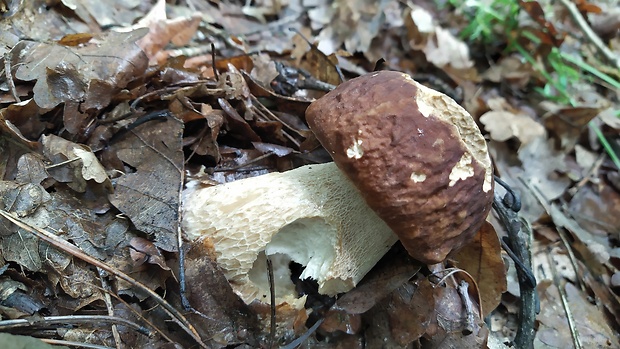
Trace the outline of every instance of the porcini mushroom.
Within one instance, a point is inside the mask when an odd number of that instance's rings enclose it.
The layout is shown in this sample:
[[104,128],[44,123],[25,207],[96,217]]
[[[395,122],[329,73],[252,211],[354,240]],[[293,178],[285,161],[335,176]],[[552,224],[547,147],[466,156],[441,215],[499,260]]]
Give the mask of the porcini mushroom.
[[493,184],[492,167],[485,140],[470,114],[449,97],[416,82],[407,74],[390,71],[382,71],[365,75],[341,84],[338,88],[311,104],[306,113],[307,122],[321,143],[330,153],[336,164],[359,189],[369,206],[391,227],[412,257],[428,264],[442,262],[450,252],[460,248],[475,235],[490,210],[493,196]]
[[274,173],[206,188],[190,187],[184,191],[183,228],[190,239],[201,239],[213,244],[218,262],[235,291],[248,303],[268,297],[269,292],[264,264],[265,254],[281,263],[275,263],[277,301],[299,307],[303,302],[296,299],[288,268],[289,261],[294,261],[306,267],[300,278],[312,278],[318,281],[320,293],[332,295],[348,291],[356,285],[399,237],[412,257],[426,263],[442,262],[450,252],[463,246],[478,230],[490,210],[493,190],[492,168],[485,141],[471,116],[449,97],[419,84],[404,73],[382,71],[365,75],[346,82],[311,104],[306,113],[308,123],[336,163],[306,166],[282,173]]

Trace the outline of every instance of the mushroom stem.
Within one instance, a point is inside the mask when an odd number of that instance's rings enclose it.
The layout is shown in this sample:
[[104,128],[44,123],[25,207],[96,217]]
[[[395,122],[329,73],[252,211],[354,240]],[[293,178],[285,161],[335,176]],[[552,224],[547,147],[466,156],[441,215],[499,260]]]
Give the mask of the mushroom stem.
[[312,278],[318,282],[320,293],[331,295],[347,291],[353,288],[397,240],[396,234],[367,205],[359,192],[334,163],[305,166],[282,173],[274,173],[205,188],[190,187],[184,191],[183,216],[183,228],[189,239],[213,245],[217,262],[234,289],[246,303],[268,299],[269,292],[264,257],[269,256],[274,262],[277,303],[299,304],[290,276],[289,263],[293,261],[306,267],[301,275],[301,279]]

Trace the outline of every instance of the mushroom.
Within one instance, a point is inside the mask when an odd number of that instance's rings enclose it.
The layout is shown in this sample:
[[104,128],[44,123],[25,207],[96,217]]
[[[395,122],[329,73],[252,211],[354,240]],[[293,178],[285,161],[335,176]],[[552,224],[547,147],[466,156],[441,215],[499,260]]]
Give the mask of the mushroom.
[[382,71],[369,74],[346,82],[311,105],[306,112],[307,122],[321,143],[330,153],[336,164],[357,187],[370,207],[391,227],[412,257],[428,264],[442,262],[450,252],[460,248],[475,235],[490,210],[493,197],[493,185],[492,166],[485,141],[471,115],[449,97],[416,82],[407,74],[390,71]]
[[212,244],[218,263],[234,289],[246,303],[268,298],[269,290],[265,268],[266,255],[274,261],[277,302],[303,307],[303,299],[298,299],[290,279],[289,262],[293,261],[306,267],[300,277],[317,279],[320,293],[331,295],[348,291],[356,285],[398,238],[412,257],[426,263],[438,263],[468,242],[478,230],[488,214],[493,196],[492,168],[485,141],[472,117],[449,97],[419,84],[406,74],[381,70],[350,80],[311,104],[306,113],[307,123],[334,159],[334,163],[304,166],[284,173],[273,173],[210,187],[190,186],[184,191],[182,226],[189,238]]

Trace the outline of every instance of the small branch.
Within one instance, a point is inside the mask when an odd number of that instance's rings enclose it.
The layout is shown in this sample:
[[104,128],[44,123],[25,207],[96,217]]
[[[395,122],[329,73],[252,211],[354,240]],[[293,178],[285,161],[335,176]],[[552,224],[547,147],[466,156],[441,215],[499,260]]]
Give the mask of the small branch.
[[42,338],[37,338],[40,340],[45,343],[56,346],[61,346],[81,348],[98,349],[114,349],[106,346],[97,345],[88,343],[71,341],[61,340]]
[[457,288],[458,292],[461,297],[465,307],[465,314],[466,314],[464,326],[462,332],[465,335],[469,335],[473,333],[475,326],[473,307],[468,291],[469,284],[466,281],[462,280],[461,281]]
[[[106,273],[101,268],[97,268],[98,273],[102,286],[104,298],[108,313],[108,316],[114,316],[114,307],[111,298],[110,293],[111,288],[105,276]],[[116,324],[112,324],[112,328],[111,328],[113,336],[117,349],[121,349],[121,344],[122,342]]]
[[27,327],[46,326],[54,325],[65,326],[73,324],[96,324],[107,323],[116,324],[129,327],[146,336],[151,336],[151,331],[143,327],[128,320],[114,316],[88,315],[73,315],[69,316],[52,316],[44,317],[40,320],[38,320],[33,323],[27,319],[17,319],[0,321],[0,331],[6,331],[10,329]]
[[7,81],[7,83],[16,102],[20,104],[21,100],[16,90],[16,87],[13,78],[11,70],[11,58],[9,52],[6,52],[8,53],[4,55],[5,69],[5,73]]
[[268,347],[269,349],[273,348],[275,342],[276,328],[276,300],[274,280],[274,276],[272,263],[268,256],[266,256],[267,267],[270,292],[270,307],[271,313],[269,343]]
[[280,349],[294,349],[305,342],[318,328],[324,321],[326,319],[322,318],[321,318],[311,327],[302,335],[290,343],[284,346],[280,347]]
[[504,198],[500,198],[498,194],[494,195],[493,207],[498,216],[500,222],[506,229],[508,236],[508,245],[516,258],[519,262],[514,264],[522,266],[516,268],[518,277],[521,297],[520,301],[519,326],[514,341],[516,347],[522,349],[534,349],[533,343],[535,335],[534,324],[539,305],[536,290],[536,281],[531,271],[531,257],[528,244],[524,238],[522,232],[523,224],[515,209],[520,201],[517,194],[509,189]]
[[549,265],[553,274],[553,279],[554,283],[558,290],[563,308],[564,310],[575,349],[583,349],[579,333],[567,298],[565,287],[566,282],[563,282],[556,269],[555,264],[551,257],[551,253],[546,253]]

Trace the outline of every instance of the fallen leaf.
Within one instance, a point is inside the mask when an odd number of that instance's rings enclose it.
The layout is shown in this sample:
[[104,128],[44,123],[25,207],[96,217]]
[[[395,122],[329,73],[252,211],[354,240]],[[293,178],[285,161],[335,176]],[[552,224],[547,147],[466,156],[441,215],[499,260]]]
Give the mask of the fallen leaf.
[[154,236],[156,246],[166,251],[177,251],[178,207],[183,171],[182,132],[183,125],[175,119],[168,117],[164,128],[158,123],[149,122],[139,126],[127,133],[110,147],[117,152],[119,159],[129,166],[126,173],[116,180],[114,193],[109,196],[110,202],[128,217],[138,229]]
[[135,237],[130,240],[130,255],[136,266],[140,266],[147,262],[151,264],[158,265],[161,269],[169,271],[171,269],[165,264],[165,259],[159,249],[150,241],[146,239],[139,237]]
[[138,30],[127,34],[110,33],[106,35],[96,44],[92,43],[82,47],[69,47],[56,44],[40,43],[22,41],[12,49],[20,54],[23,60],[13,64],[18,67],[14,76],[25,81],[37,80],[33,89],[35,102],[42,108],[51,109],[60,103],[69,101],[80,102],[103,97],[98,95],[92,95],[95,90],[91,89],[91,84],[96,80],[110,84],[114,90],[126,87],[129,82],[144,72],[146,68],[146,57],[134,42],[145,34],[147,30]]
[[105,170],[91,150],[86,146],[74,143],[53,135],[45,136],[42,137],[43,150],[44,154],[53,162],[54,166],[50,166],[49,172],[56,180],[66,183],[73,189],[78,192],[86,192],[86,181],[92,180],[99,184],[102,184],[104,188],[111,190],[111,183],[107,175]]
[[492,139],[500,142],[504,142],[513,137],[517,138],[522,144],[527,144],[536,138],[544,135],[545,131],[544,127],[535,121],[529,116],[521,114],[515,114],[509,111],[498,111],[494,110],[484,113],[480,118],[480,122],[485,125],[485,130],[489,132]]
[[457,266],[466,271],[472,276],[476,283],[482,304],[481,305],[484,313],[483,317],[488,316],[500,303],[502,295],[507,289],[506,276],[506,268],[503,261],[500,241],[494,228],[489,222],[485,222],[482,226],[479,232],[470,243],[466,245],[452,257],[457,261]]
[[433,285],[426,279],[422,279],[414,284],[409,283],[402,286],[392,294],[388,310],[391,333],[395,341],[402,346],[408,345],[428,332],[432,333],[434,330],[429,328],[433,322],[435,308],[434,289]]
[[413,277],[420,269],[420,265],[412,261],[406,254],[402,253],[394,253],[386,255],[364,278],[361,283],[338,299],[333,308],[344,310],[347,314],[361,314],[367,311],[380,301]]
[[[592,304],[570,283],[566,283],[564,287],[567,301],[581,342],[584,347],[603,348],[619,347],[620,343],[605,321],[601,321],[605,316],[597,306]],[[543,281],[539,287],[541,307],[541,313],[536,317],[541,326],[536,333],[535,345],[544,345],[549,348],[567,348],[573,346],[573,339],[563,308],[552,305],[559,303],[560,295],[556,286],[547,281]]]
[[188,292],[188,299],[192,305],[199,313],[187,314],[190,320],[209,342],[211,347],[223,347],[240,343],[256,344],[255,334],[258,326],[256,315],[251,312],[248,307],[233,291],[229,283],[214,261],[214,250],[204,243],[195,243],[188,247],[185,263]]

